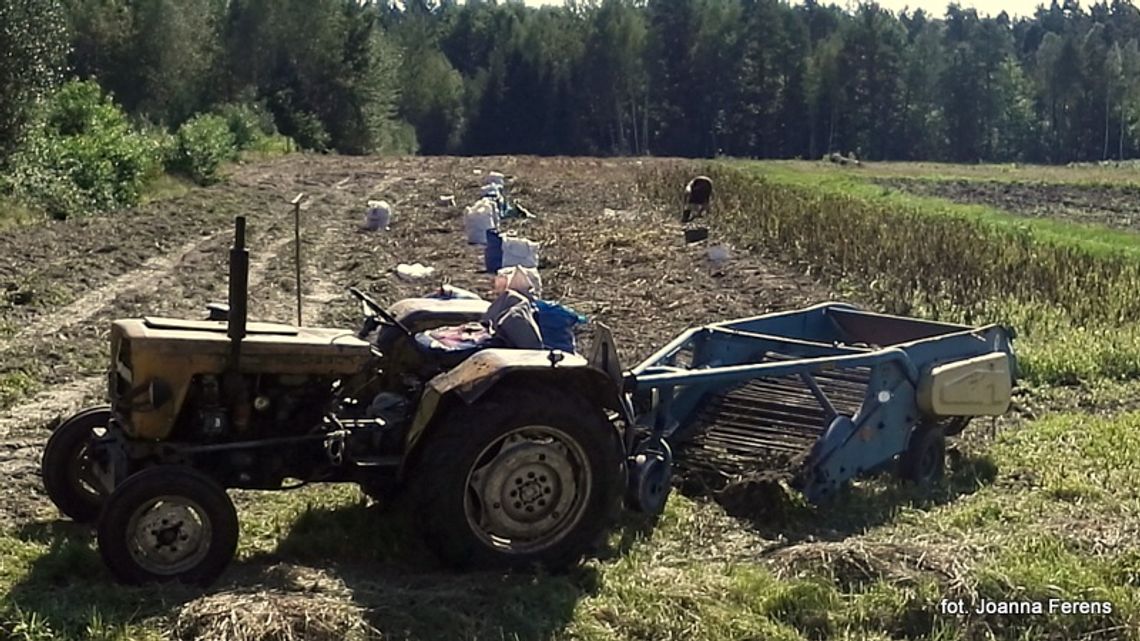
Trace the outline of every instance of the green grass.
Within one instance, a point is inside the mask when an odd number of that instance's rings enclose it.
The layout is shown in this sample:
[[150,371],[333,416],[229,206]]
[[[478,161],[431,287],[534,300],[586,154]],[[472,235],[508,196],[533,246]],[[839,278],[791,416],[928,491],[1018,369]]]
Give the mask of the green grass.
[[1013,163],[999,164],[959,164],[924,162],[865,162],[859,167],[841,166],[825,162],[795,161],[765,161],[764,164],[784,171],[819,176],[852,175],[864,178],[912,178],[934,180],[971,180],[1013,182],[1043,182],[1082,185],[1100,185],[1109,186],[1140,185],[1140,164],[1134,161],[1121,165],[1095,166],[1084,165],[1068,166]]
[[[264,599],[293,596],[313,620],[338,602],[386,638],[654,640],[751,639],[1074,639],[1109,628],[1114,639],[1140,639],[1140,543],[1133,534],[1140,519],[1140,413],[1101,418],[1065,413],[1003,432],[989,448],[966,447],[944,484],[926,493],[881,477],[858,483],[831,506],[812,508],[795,499],[782,499],[757,523],[730,518],[712,503],[675,495],[658,524],[628,516],[599,558],[566,575],[455,574],[441,569],[415,536],[406,519],[381,512],[348,486],[318,487],[277,494],[239,493],[243,533],[237,562],[219,585],[205,592],[186,588],[130,589],[110,584],[86,529],[46,518],[0,529],[0,590],[8,593],[0,609],[0,638],[143,639],[169,634],[180,614],[220,598],[233,605],[235,621]],[[1114,612],[1095,616],[1055,613],[1029,617],[979,615],[961,619],[939,612],[942,599],[1045,600],[1049,599],[1110,601]],[[281,620],[263,623],[266,631],[286,628]]]
[[39,386],[35,379],[21,371],[14,371],[0,375],[0,408],[5,408],[39,388]]
[[252,148],[239,152],[239,158],[241,162],[256,162],[293,153],[298,150],[295,143],[288,137],[280,135],[261,137]]
[[194,183],[187,178],[167,173],[163,173],[152,179],[143,189],[140,200],[140,205],[180,197],[195,187]]
[[6,196],[0,195],[0,231],[9,227],[26,224],[33,222],[45,220],[46,216],[43,211],[38,211],[10,197]]
[[[1028,219],[989,206],[954,203],[942,198],[915,195],[869,182],[869,175],[858,170],[833,171],[809,165],[739,161],[729,165],[745,169],[774,183],[812,189],[824,194],[861,199],[883,207],[936,216],[948,216],[981,222],[987,225],[1030,234],[1034,241],[1069,246],[1100,255],[1123,254],[1140,258],[1140,234],[1093,224],[1084,224],[1045,218]],[[994,174],[980,171],[965,178],[974,180],[994,180]],[[1131,179],[1140,185],[1140,178],[1133,169]],[[936,177],[925,176],[929,179],[946,179],[952,177],[940,174]],[[1122,182],[1116,181],[1112,186],[1121,186]],[[1065,182],[1051,179],[1047,182]]]

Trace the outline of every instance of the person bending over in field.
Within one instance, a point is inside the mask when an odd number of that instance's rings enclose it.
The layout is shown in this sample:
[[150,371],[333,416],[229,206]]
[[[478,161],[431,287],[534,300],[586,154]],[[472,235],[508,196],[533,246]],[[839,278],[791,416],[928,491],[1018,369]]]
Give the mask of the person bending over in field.
[[686,185],[685,192],[685,204],[682,216],[682,223],[688,223],[698,216],[704,215],[708,209],[712,193],[712,180],[705,176],[697,176]]

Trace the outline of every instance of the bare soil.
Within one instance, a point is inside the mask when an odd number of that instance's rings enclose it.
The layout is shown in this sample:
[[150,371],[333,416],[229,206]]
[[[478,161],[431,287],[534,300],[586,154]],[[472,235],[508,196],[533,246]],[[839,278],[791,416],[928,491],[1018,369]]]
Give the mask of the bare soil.
[[[462,208],[476,200],[485,171],[506,173],[510,198],[537,214],[535,219],[506,221],[506,227],[542,243],[540,268],[545,298],[560,301],[613,329],[623,363],[631,365],[691,325],[785,309],[829,298],[827,290],[782,266],[739,250],[726,261],[714,264],[707,259],[708,245],[730,244],[714,230],[710,240],[686,245],[677,214],[670,205],[650,202],[637,189],[639,172],[677,162],[523,157],[378,159],[297,155],[237,169],[226,183],[106,217],[48,223],[12,230],[0,242],[0,290],[9,294],[0,305],[0,326],[12,329],[0,338],[0,377],[23,376],[33,381],[39,392],[11,399],[0,413],[0,473],[10,480],[0,491],[0,518],[21,520],[55,516],[38,480],[38,455],[54,419],[101,400],[110,319],[143,315],[203,317],[205,303],[226,300],[226,266],[234,215],[248,216],[252,319],[286,322],[296,321],[292,198],[303,191],[307,196],[302,211],[303,322],[353,327],[359,322],[359,308],[345,290],[354,284],[383,302],[428,293],[444,282],[489,295],[492,278],[483,271],[483,248],[464,242]],[[395,207],[390,231],[361,231],[367,200],[385,199]],[[393,271],[400,262],[434,266],[435,276],[420,282],[404,282]],[[457,207],[440,206],[442,195],[455,195]]]
[[1028,217],[1062,219],[1083,223],[1097,224],[1116,229],[1140,230],[1140,187],[1129,185],[1082,185],[1074,184],[957,180],[881,179],[874,182],[885,186],[918,195],[944,198],[958,203],[987,205],[1015,214]]

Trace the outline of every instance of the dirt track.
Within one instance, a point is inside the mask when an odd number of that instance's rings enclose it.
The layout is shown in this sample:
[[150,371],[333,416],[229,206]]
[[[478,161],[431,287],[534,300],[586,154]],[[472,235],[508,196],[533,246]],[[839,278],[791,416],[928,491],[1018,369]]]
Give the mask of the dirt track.
[[[423,158],[391,159],[297,156],[237,169],[226,183],[109,217],[45,224],[8,232],[0,241],[0,290],[9,292],[0,309],[0,378],[25,377],[41,387],[40,393],[0,400],[0,470],[8,480],[0,495],[0,519],[55,518],[54,510],[41,494],[37,460],[51,419],[101,399],[109,319],[144,314],[201,317],[206,303],[226,299],[225,269],[233,215],[248,215],[251,258],[251,318],[289,322],[295,319],[291,198],[301,191],[311,196],[303,211],[304,317],[306,324],[356,325],[359,311],[344,289],[355,284],[384,302],[426,293],[443,281],[486,294],[491,278],[482,272],[482,248],[464,243],[461,208],[477,199],[483,171],[499,170],[507,174],[509,195],[538,215],[531,221],[508,221],[507,227],[544,244],[540,266],[546,298],[559,300],[613,328],[624,363],[631,364],[691,324],[759,313],[828,298],[828,292],[783,268],[739,252],[719,267],[708,262],[704,243],[686,246],[671,208],[644,200],[637,188],[637,172],[676,161],[611,161],[553,158]],[[360,232],[366,200],[384,198],[396,208],[390,232]],[[401,261],[435,266],[436,276],[420,283],[401,282],[392,271]],[[458,207],[440,207],[439,195],[456,195]]]
[[1140,188],[1132,186],[1106,186],[1051,183],[1023,183],[988,181],[902,179],[876,180],[876,183],[917,195],[938,197],[965,204],[984,204],[1016,214],[1029,217],[1065,219],[1077,222],[1098,224],[1117,229],[1140,230]]

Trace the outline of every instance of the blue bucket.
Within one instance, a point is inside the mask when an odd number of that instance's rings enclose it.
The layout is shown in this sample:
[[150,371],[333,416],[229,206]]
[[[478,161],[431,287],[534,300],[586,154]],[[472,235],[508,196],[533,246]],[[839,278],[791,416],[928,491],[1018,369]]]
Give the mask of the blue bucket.
[[503,260],[502,241],[502,237],[497,229],[490,229],[486,231],[487,242],[484,249],[485,268],[488,273],[497,273],[502,267]]

